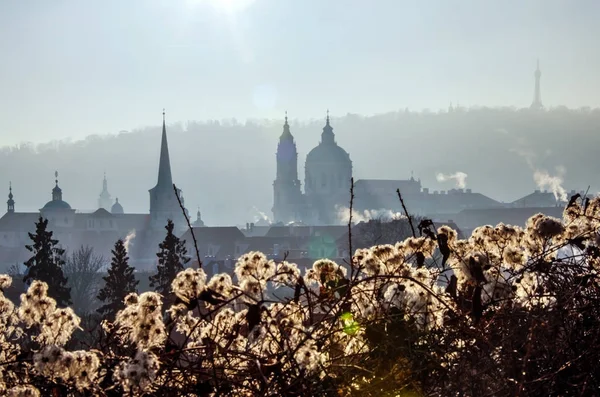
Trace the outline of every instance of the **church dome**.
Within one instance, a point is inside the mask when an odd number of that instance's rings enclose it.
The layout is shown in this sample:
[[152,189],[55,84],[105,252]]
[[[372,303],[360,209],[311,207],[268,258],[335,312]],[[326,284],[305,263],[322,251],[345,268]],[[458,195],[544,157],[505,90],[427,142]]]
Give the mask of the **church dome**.
[[111,213],[114,214],[123,214],[124,212],[124,210],[121,204],[119,202],[117,197],[116,200],[114,204],[112,205],[111,209]]
[[66,202],[62,200],[62,189],[58,185],[58,173],[56,170],[55,175],[55,186],[52,190],[52,200],[46,203],[42,209],[43,210],[53,210],[62,209],[71,210],[71,206]]
[[306,165],[315,164],[329,163],[346,164],[352,165],[349,154],[335,142],[335,136],[329,120],[329,116],[327,116],[326,124],[323,130],[320,143],[308,153],[306,160]]
[[330,144],[325,144],[321,142],[321,143],[310,151],[307,156],[306,162],[309,163],[348,163],[351,161],[348,153],[336,143]]
[[71,209],[71,206],[66,202],[62,200],[53,200],[48,202],[47,202],[42,209],[44,210],[61,209]]

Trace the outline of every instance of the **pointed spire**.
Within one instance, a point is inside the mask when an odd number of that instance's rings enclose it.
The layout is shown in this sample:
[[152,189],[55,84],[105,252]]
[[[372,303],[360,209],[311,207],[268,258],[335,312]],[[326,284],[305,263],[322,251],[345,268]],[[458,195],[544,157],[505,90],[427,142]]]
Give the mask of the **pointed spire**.
[[159,163],[159,168],[157,186],[163,186],[168,189],[172,189],[172,178],[168,146],[167,139],[165,110],[163,108],[163,123],[162,132],[161,147]]
[[7,204],[7,212],[12,213],[14,213],[14,205],[15,203],[13,199],[12,188],[12,184],[13,183],[9,182],[9,192]]
[[202,221],[201,216],[200,207],[198,207],[197,214],[197,218],[193,225],[195,227],[202,227],[204,226],[204,222]]
[[535,72],[534,73],[535,80],[534,97],[531,107],[533,109],[538,109],[538,110],[543,108],[543,106],[541,98],[541,86],[540,82],[541,78],[541,72],[540,68],[539,59],[537,59],[537,63]]
[[335,144],[335,136],[333,132],[333,129],[330,124],[330,120],[329,109],[327,109],[326,118],[326,124],[323,130],[322,134],[321,143],[326,144]]
[[108,192],[107,183],[106,172],[104,172],[103,179],[103,188],[98,198],[98,208],[103,208],[108,211],[111,209],[112,202],[110,193]]
[[290,127],[288,123],[288,115],[286,110],[285,112],[285,121],[284,123],[282,135],[280,137],[280,142],[288,140],[293,140],[293,137],[290,131]]

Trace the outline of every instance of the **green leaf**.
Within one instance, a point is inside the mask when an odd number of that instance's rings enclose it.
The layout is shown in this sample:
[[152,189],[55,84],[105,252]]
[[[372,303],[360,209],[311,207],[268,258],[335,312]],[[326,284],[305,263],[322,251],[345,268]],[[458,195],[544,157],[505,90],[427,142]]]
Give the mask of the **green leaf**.
[[348,321],[353,321],[353,317],[352,313],[348,312],[345,312],[340,315],[340,319],[345,322]]
[[360,326],[357,322],[353,321],[349,323],[345,325],[344,324],[343,330],[346,334],[351,335],[353,335],[357,333],[360,328]]
[[343,326],[343,330],[346,334],[351,335],[353,335],[357,333],[360,328],[360,326],[358,322],[354,321],[353,316],[351,312],[345,312],[340,315],[340,319],[342,322]]

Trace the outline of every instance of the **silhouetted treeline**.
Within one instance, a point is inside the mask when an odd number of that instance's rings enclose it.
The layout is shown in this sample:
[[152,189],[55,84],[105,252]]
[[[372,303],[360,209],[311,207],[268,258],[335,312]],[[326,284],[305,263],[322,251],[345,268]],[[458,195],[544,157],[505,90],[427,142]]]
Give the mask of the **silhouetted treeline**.
[[[566,168],[564,188],[600,190],[596,169],[600,165],[596,153],[600,145],[600,109],[577,109],[556,108],[542,113],[508,108],[480,108],[438,112],[411,112],[404,110],[366,117],[351,114],[331,118],[337,142],[349,152],[353,161],[355,179],[368,178],[393,179],[409,178],[412,172],[421,178],[424,186],[436,190],[453,188],[452,182],[438,183],[434,176],[439,172],[467,172],[467,186],[501,201],[512,201],[532,191],[535,187],[530,166],[553,173],[558,165]],[[36,210],[49,200],[54,181],[53,171],[57,168],[65,199],[76,209],[95,209],[102,184],[102,173],[106,170],[111,196],[118,197],[126,212],[146,212],[149,206],[148,191],[156,182],[160,141],[159,114],[155,126],[116,135],[93,136],[81,141],[48,143],[39,145],[24,144],[14,147],[4,147],[0,153],[0,188],[12,181],[17,211]],[[255,220],[259,210],[271,216],[272,183],[275,173],[275,152],[283,120],[250,121],[245,123],[230,120],[173,124],[168,127],[171,159],[175,182],[183,191],[186,204],[193,215],[199,205],[207,225],[242,223]],[[291,127],[299,149],[299,176],[303,179],[306,153],[319,142],[324,120],[296,122],[290,109]]]

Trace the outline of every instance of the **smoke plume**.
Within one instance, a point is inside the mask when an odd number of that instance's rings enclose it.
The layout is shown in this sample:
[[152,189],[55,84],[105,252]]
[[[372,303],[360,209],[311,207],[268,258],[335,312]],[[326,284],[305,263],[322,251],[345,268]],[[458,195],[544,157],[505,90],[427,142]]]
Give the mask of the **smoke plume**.
[[[352,212],[352,221],[357,223],[362,222],[367,222],[374,219],[379,219],[383,221],[390,221],[403,218],[404,216],[399,212],[394,212],[388,209],[373,209],[369,210],[365,210],[361,212],[354,210]],[[348,223],[350,215],[350,208],[343,206],[337,206],[337,216],[341,223]]]
[[129,255],[129,250],[131,242],[136,236],[136,232],[135,230],[131,230],[127,235],[124,240],[124,246],[126,250],[126,251]]
[[557,200],[563,201],[567,201],[567,194],[566,190],[562,186],[565,169],[562,167],[557,167],[557,175],[551,176],[547,171],[543,170],[535,170],[533,177],[535,182],[539,189],[546,189],[551,190]]
[[263,221],[268,222],[266,223],[271,224],[273,223],[269,216],[264,212],[260,210],[255,206],[254,205],[253,209],[255,213],[254,220],[255,223],[257,223],[262,220]]
[[449,174],[437,173],[436,178],[438,182],[445,182],[450,180],[454,180],[458,188],[465,188],[466,186],[466,180],[468,176],[466,173],[460,171],[453,174]]

